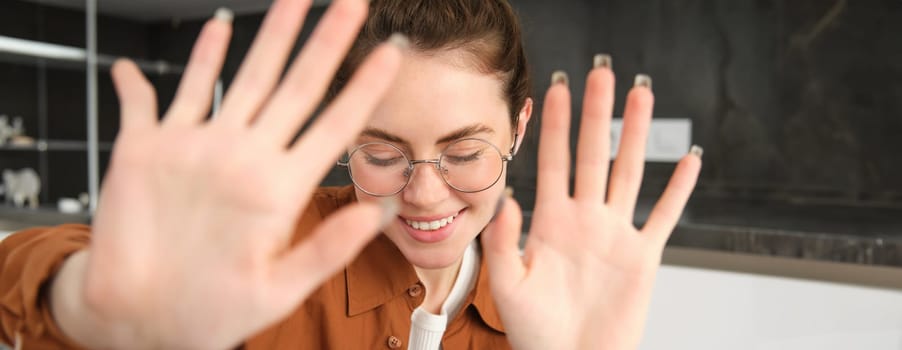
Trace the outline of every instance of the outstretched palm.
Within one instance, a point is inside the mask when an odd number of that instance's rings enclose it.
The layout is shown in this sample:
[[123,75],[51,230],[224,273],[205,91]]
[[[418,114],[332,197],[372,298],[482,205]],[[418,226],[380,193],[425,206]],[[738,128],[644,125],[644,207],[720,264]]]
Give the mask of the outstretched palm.
[[[320,181],[344,147],[352,141],[391,82],[401,62],[400,44],[378,46],[345,89],[306,134],[293,144],[291,140],[317,104],[365,18],[367,3],[359,0],[336,0],[280,84],[279,79],[311,0],[277,0],[270,11],[258,37],[223,102],[220,114],[206,122],[214,83],[222,66],[231,31],[229,14],[208,22],[199,38],[172,107],[159,122],[153,89],[132,62],[120,61],[112,69],[122,107],[122,124],[103,189],[82,279],[81,297],[93,316],[109,325],[107,340],[75,339],[88,345],[119,348],[142,346],[165,348],[228,348],[289,314],[318,285],[346,263],[378,231],[382,210],[378,206],[361,204],[348,207],[323,223],[309,240],[293,248],[289,242],[299,216]],[[66,334],[79,334],[76,324],[61,322]]]
[[493,293],[511,342],[518,349],[576,348],[583,349],[634,349],[640,340],[652,287],[664,245],[677,222],[695,184],[701,165],[698,151],[681,159],[669,185],[642,230],[633,227],[633,216],[643,172],[646,137],[652,114],[653,97],[649,86],[639,83],[629,94],[624,116],[625,124],[618,155],[608,184],[610,120],[613,106],[614,76],[608,68],[596,68],[589,75],[577,152],[574,196],[569,195],[570,158],[569,151],[570,95],[565,83],[554,84],[548,91],[544,107],[538,170],[539,179],[535,210],[523,258],[519,256],[516,245],[520,230],[520,212],[514,200],[509,200],[496,220],[487,230],[485,247]]

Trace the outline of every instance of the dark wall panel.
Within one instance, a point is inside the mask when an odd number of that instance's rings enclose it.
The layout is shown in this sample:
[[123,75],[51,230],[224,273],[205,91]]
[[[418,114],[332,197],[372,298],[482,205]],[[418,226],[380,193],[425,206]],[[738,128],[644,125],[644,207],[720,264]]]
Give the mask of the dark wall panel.
[[[581,106],[584,78],[594,53],[612,53],[618,77],[616,115],[622,114],[623,101],[636,73],[649,73],[654,79],[657,117],[693,119],[693,140],[705,147],[705,165],[696,196],[743,198],[776,198],[797,201],[826,201],[857,205],[902,206],[902,119],[902,39],[902,2],[891,0],[832,1],[810,0],[684,0],[574,0],[551,3],[537,0],[512,1],[522,18],[534,84],[535,116],[530,135],[511,167],[510,180],[525,208],[533,206],[538,128],[541,123],[542,98],[552,70],[563,69],[571,74],[574,108]],[[99,24],[101,52],[184,63],[203,22],[199,20],[144,24],[103,17]],[[83,15],[76,11],[53,9],[10,0],[0,2],[0,34],[77,46],[84,44]],[[84,139],[84,78],[82,70],[47,69],[49,137]],[[0,114],[22,114],[30,131],[37,130],[38,72],[34,65],[0,62]],[[235,19],[235,32],[222,78],[228,87],[264,16],[246,14]],[[101,139],[111,141],[117,128],[118,107],[107,73],[101,73]],[[658,194],[668,179],[674,165],[650,163],[646,166],[645,195]],[[179,77],[150,77],[159,90],[161,110],[169,106]],[[0,152],[0,167],[19,167],[32,160],[18,153]],[[302,43],[325,9],[315,7],[300,39]],[[347,177],[338,169],[327,178],[326,184],[347,183]],[[52,192],[69,185],[51,185],[51,197],[73,194]],[[52,181],[71,181],[64,178],[54,175]],[[573,136],[579,126],[577,116]]]

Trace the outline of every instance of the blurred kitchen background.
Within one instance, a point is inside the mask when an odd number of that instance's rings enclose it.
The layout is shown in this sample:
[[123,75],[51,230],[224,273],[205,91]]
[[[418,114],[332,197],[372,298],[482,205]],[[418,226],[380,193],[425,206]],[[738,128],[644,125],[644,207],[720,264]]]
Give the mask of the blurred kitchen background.
[[[511,0],[522,19],[533,78],[536,119],[523,149],[511,165],[509,180],[528,217],[534,202],[537,139],[543,93],[554,69],[569,71],[576,111],[582,104],[583,79],[595,53],[611,53],[618,78],[616,118],[635,74],[646,73],[654,79],[656,123],[648,147],[652,150],[638,211],[640,225],[665,186],[677,157],[695,143],[705,147],[704,168],[693,199],[667,247],[642,349],[902,349],[902,67],[902,0],[678,0],[569,0],[565,1]],[[98,0],[96,19],[86,13],[85,0],[5,0],[0,3],[0,171],[9,170],[4,190],[28,191],[39,180],[38,209],[21,208],[7,200],[0,207],[0,236],[28,226],[90,221],[90,203],[106,167],[118,126],[118,106],[108,71],[112,58],[123,56],[138,59],[158,91],[161,111],[169,105],[193,42],[203,22],[220,5],[236,10],[235,33],[221,80],[226,90],[255,34],[269,0]],[[96,24],[97,99],[87,90],[89,73],[85,60],[90,27]],[[317,1],[301,37],[307,36],[329,1]],[[342,169],[337,169],[323,182],[329,186],[350,183]]]

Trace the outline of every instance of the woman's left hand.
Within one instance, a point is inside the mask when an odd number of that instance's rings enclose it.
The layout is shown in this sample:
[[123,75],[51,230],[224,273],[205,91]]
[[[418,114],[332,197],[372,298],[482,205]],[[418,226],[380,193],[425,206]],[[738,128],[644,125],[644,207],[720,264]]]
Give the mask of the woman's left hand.
[[538,164],[538,186],[533,220],[524,253],[521,258],[517,245],[520,236],[521,212],[515,201],[510,198],[484,235],[484,248],[490,275],[491,287],[511,344],[517,349],[635,349],[640,341],[653,285],[665,243],[673,230],[694,187],[701,167],[701,148],[695,148],[679,162],[669,184],[642,229],[634,227],[633,218],[643,173],[646,141],[652,113],[653,98],[650,79],[638,78],[627,98],[620,148],[608,183],[611,117],[614,101],[614,75],[601,58],[596,58],[597,66],[588,76],[576,162],[574,195],[569,194],[570,166],[569,143],[570,119],[570,97],[566,79],[559,74],[548,91],[544,105]]

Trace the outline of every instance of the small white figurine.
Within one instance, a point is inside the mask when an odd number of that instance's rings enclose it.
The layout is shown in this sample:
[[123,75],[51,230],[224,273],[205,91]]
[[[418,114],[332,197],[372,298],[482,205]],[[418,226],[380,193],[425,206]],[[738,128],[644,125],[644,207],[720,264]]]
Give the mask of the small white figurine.
[[82,212],[82,206],[80,202],[76,199],[70,198],[64,198],[59,198],[57,207],[60,212],[66,214],[74,214]]
[[41,187],[41,183],[37,173],[32,168],[26,168],[18,171],[8,170],[3,170],[4,189],[5,199],[7,203],[11,202],[17,207],[21,208],[25,206],[26,200],[32,209],[37,209],[39,205],[38,198]]
[[13,122],[6,142],[15,147],[26,147],[33,146],[35,142],[34,138],[25,135],[25,131],[23,118],[20,116],[18,116],[13,119]]
[[90,198],[87,193],[81,193],[77,199],[73,198],[60,198],[58,202],[58,210],[62,213],[71,214],[81,213],[84,209],[88,207]]

